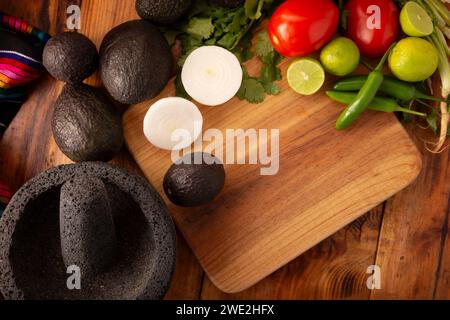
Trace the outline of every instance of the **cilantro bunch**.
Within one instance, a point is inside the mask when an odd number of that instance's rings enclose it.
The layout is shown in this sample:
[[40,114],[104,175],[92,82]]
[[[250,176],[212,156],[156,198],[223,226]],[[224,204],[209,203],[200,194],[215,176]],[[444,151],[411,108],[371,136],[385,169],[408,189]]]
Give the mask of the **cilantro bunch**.
[[[216,45],[224,48],[234,53],[242,63],[253,57],[252,46],[253,33],[264,18],[268,16],[275,6],[275,0],[246,0],[245,5],[234,8],[226,8],[213,5],[206,0],[197,0],[190,11],[183,19],[173,26],[163,30],[168,41],[172,46],[177,38],[181,41],[182,55],[178,62],[181,67],[187,56],[194,50],[205,45]],[[269,40],[268,34],[264,31],[258,37],[258,42],[256,46],[256,54],[262,63],[261,75],[254,77],[250,76],[243,65],[244,77],[242,85],[237,95],[241,99],[254,103],[261,103],[267,94],[275,95],[279,93],[279,88],[274,82],[281,79],[281,74],[277,66],[281,62],[281,57],[273,48]],[[187,96],[179,76],[175,83],[178,96]]]

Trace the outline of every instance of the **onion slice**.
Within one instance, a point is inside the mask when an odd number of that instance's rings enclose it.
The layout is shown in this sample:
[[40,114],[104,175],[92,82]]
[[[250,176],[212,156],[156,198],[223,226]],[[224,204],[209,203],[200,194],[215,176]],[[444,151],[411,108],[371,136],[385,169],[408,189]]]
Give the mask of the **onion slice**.
[[241,87],[243,76],[241,64],[235,55],[226,49],[216,46],[203,46],[193,51],[187,58],[183,66],[181,77],[183,85],[187,93],[195,100],[204,105],[211,106],[215,106],[223,104],[233,98]]
[[161,149],[175,151],[183,149],[190,146],[201,135],[203,124],[203,118],[201,113],[195,104],[188,100],[176,97],[170,97],[159,100],[150,107],[144,119],[144,133],[149,142]]

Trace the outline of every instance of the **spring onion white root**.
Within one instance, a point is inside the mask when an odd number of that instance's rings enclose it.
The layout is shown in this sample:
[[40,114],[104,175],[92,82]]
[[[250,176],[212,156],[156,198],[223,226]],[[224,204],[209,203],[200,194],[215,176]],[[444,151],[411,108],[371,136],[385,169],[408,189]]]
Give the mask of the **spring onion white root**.
[[176,97],[172,97],[159,100],[151,106],[144,119],[144,133],[149,142],[161,149],[173,151],[181,150],[191,145],[201,135],[203,124],[203,118],[201,113],[195,104],[188,100]]
[[187,93],[195,100],[204,105],[211,106],[217,106],[225,103],[234,97],[240,88],[242,83],[243,75],[241,64],[235,55],[226,49],[216,46],[203,46],[193,51],[187,58],[183,66],[181,77],[183,85]]

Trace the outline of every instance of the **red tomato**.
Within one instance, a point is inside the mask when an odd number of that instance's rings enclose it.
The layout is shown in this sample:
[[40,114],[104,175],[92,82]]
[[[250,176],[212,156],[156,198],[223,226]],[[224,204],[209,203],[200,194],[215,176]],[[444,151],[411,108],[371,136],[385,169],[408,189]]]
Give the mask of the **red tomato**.
[[272,16],[268,28],[271,41],[275,49],[281,54],[288,57],[306,56],[318,50],[322,47],[330,40],[337,30],[339,22],[339,11],[336,5],[330,0],[288,0],[279,6]]
[[363,55],[374,58],[382,56],[389,48],[393,42],[397,39],[399,31],[399,12],[392,0],[350,0],[345,7],[348,12],[347,25],[347,34],[357,45]]

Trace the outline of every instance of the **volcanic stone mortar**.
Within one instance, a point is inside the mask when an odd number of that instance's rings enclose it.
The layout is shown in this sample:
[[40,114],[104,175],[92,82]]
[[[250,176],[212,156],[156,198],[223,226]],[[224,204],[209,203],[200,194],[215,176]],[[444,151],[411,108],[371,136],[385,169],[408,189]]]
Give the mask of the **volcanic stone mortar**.
[[[128,299],[162,299],[169,286],[174,269],[176,253],[176,235],[174,226],[164,202],[159,195],[143,178],[104,163],[87,162],[53,168],[27,182],[14,196],[0,221],[0,291],[6,299]],[[79,261],[81,256],[89,274],[85,277],[81,273],[81,289],[68,290],[67,282],[71,275],[67,273],[68,264]],[[76,243],[77,238],[87,242],[73,250],[67,250],[67,245]],[[105,249],[104,260],[92,256],[102,245]],[[87,194],[79,195],[84,187]],[[95,228],[85,222],[94,223]],[[84,250],[92,253],[83,255]]]

